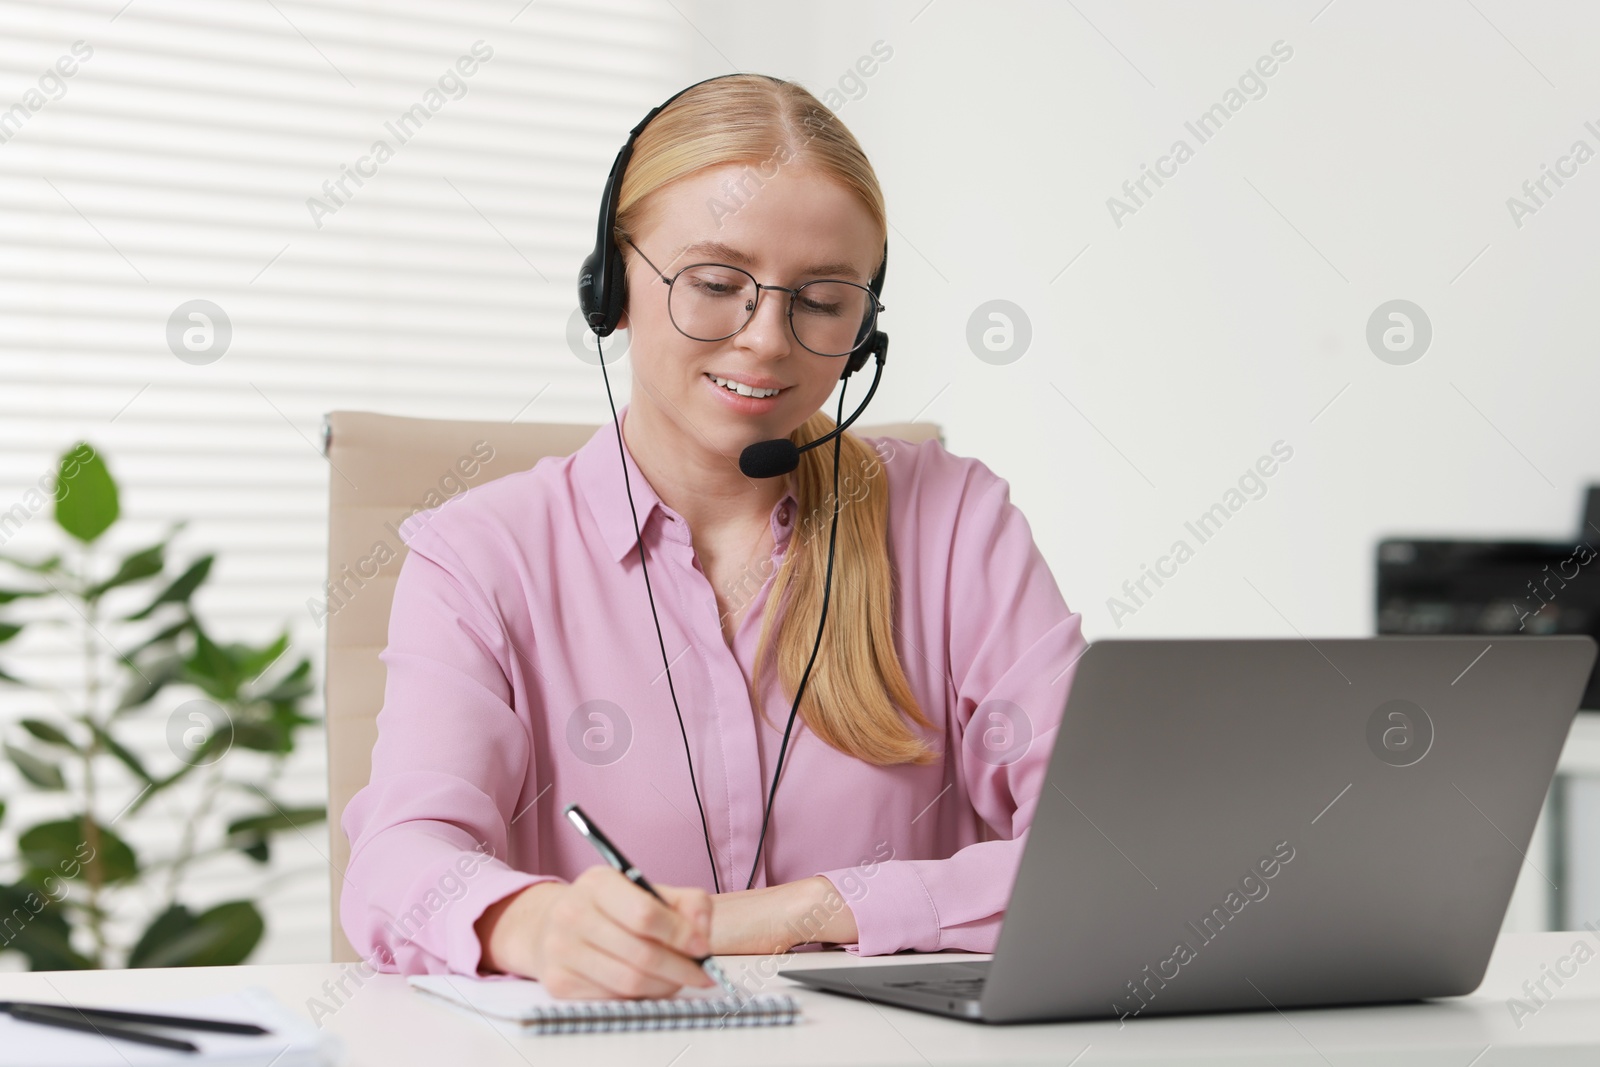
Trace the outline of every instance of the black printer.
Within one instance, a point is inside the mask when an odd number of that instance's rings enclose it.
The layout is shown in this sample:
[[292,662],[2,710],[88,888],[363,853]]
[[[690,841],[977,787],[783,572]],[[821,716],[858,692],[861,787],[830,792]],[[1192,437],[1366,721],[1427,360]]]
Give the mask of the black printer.
[[[1600,640],[1600,506],[1600,485],[1587,489],[1584,515],[1575,541],[1491,541],[1384,539],[1377,546],[1376,617],[1378,634],[1588,634]],[[1580,707],[1600,710],[1600,670],[1599,666],[1589,680]]]

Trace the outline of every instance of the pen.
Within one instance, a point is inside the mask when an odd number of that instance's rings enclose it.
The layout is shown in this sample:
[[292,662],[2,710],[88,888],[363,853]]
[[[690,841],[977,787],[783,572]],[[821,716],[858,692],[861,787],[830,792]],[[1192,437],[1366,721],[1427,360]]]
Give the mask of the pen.
[[200,1047],[188,1041],[116,1025],[121,1022],[240,1034],[266,1034],[271,1032],[258,1025],[210,1019],[32,1002],[0,1001],[0,1013],[8,1014],[19,1021],[95,1033],[104,1036],[191,1053],[198,1052]]
[[[563,810],[568,819],[612,867],[624,875],[631,882],[648,892],[664,904],[668,904],[639,869],[626,859],[616,847],[582,811],[577,804],[570,804]],[[739,992],[712,957],[708,956],[696,961],[709,976],[729,995],[740,997]]]

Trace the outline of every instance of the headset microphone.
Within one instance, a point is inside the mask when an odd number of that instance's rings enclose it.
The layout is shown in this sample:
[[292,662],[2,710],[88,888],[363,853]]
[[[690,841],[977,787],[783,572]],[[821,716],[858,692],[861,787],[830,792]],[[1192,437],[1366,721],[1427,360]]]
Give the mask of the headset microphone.
[[773,439],[754,443],[742,451],[739,463],[741,472],[752,478],[770,478],[785,475],[797,469],[802,453],[836,438],[855,422],[870,402],[881,378],[886,357],[888,337],[876,330],[873,337],[880,338],[874,376],[867,395],[849,418],[836,426],[835,430],[799,447],[787,438]]

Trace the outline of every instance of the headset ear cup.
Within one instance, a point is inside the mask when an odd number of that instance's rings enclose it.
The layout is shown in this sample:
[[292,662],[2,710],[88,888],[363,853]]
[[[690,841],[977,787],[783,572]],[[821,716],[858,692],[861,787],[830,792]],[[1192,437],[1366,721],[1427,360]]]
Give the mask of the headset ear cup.
[[617,327],[625,308],[626,298],[626,280],[623,260],[614,242],[608,242],[604,250],[596,249],[585,259],[579,276],[578,291],[580,308],[589,327],[600,337],[609,336]]
[[844,372],[840,376],[841,380],[846,379],[852,374],[863,369],[871,358],[877,356],[886,360],[888,337],[884,331],[874,330],[861,348],[849,356]]
[[[596,313],[602,311],[601,302],[605,282],[601,276],[601,252],[597,249],[589,254],[583,261],[578,281],[579,307],[586,323],[593,329],[603,324],[596,321]],[[607,329],[602,336],[611,332]]]

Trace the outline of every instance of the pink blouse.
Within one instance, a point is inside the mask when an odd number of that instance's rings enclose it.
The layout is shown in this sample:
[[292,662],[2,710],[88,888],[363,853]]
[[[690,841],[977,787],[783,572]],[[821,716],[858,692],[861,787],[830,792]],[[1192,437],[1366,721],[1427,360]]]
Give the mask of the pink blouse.
[[[409,551],[396,586],[384,663],[388,674],[369,783],[347,805],[341,823],[353,847],[339,909],[345,934],[370,965],[389,971],[478,973],[481,948],[473,925],[490,904],[541,880],[570,880],[601,859],[560,814],[575,801],[655,883],[713,889],[705,841],[650,614],[613,426],[607,422],[579,451],[481,485],[400,525]],[[755,885],[775,885],[821,874],[830,880],[856,916],[859,954],[946,950],[993,951],[1083,637],[1003,480],[977,459],[954,456],[939,443],[866,437],[881,461],[860,472],[841,467],[841,508],[849,508],[870,479],[888,476],[890,553],[899,581],[892,622],[899,659],[932,729],[918,732],[940,756],[928,765],[873,766],[826,745],[796,720]],[[723,890],[743,889],[753,860],[767,791],[791,702],[770,670],[759,710],[751,704],[752,666],[768,589],[792,535],[827,537],[832,504],[803,524],[791,492],[771,512],[775,549],[746,585],[751,602],[729,647],[712,586],[700,568],[685,521],[661,501],[629,455],[627,464],[661,624]]]

